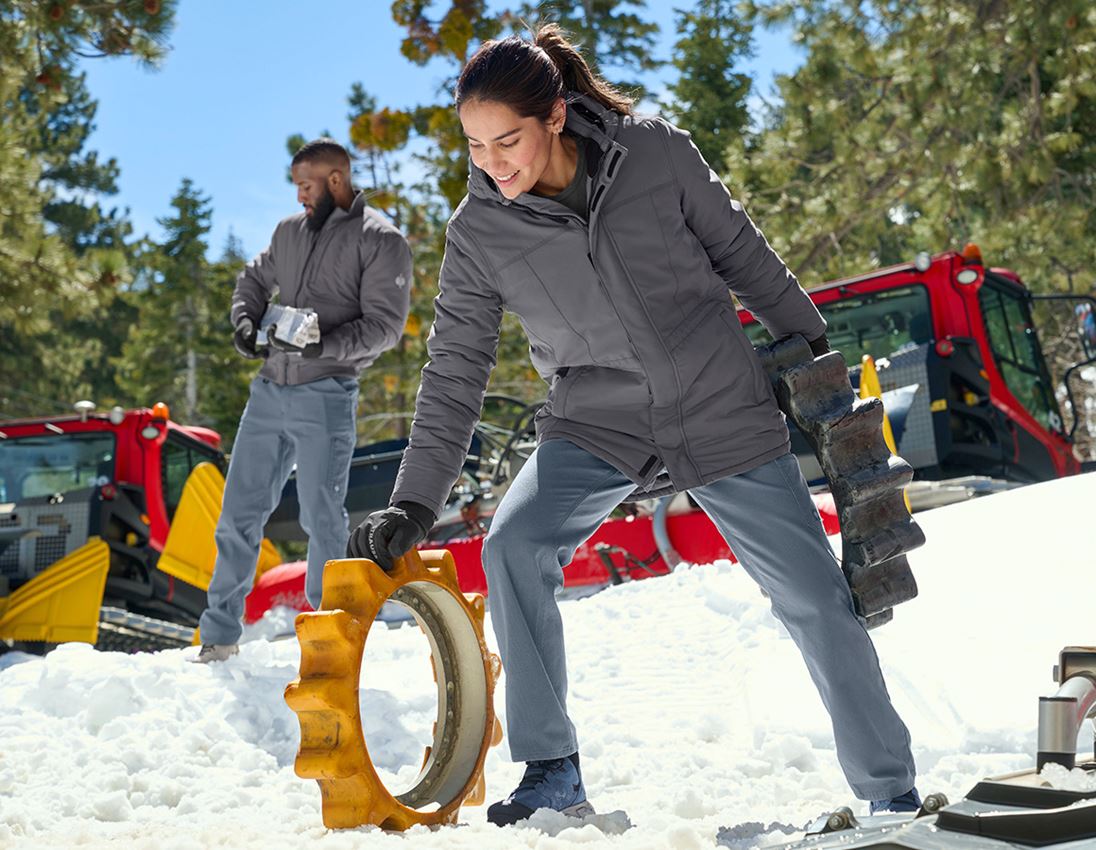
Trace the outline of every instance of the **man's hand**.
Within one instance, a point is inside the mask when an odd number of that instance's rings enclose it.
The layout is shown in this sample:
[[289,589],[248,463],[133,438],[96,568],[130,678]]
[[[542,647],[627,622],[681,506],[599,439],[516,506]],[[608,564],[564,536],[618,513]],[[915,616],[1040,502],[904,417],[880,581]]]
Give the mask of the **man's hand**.
[[347,558],[367,558],[374,561],[386,571],[391,571],[395,559],[401,557],[425,538],[436,519],[431,510],[414,502],[401,502],[394,506],[371,514],[351,533],[347,546]]
[[285,353],[293,353],[298,354],[305,358],[311,359],[320,357],[322,354],[322,342],[311,343],[302,348],[291,344],[285,341],[280,339],[276,336],[277,324],[272,324],[269,329],[268,334],[269,345],[273,348]]
[[247,359],[260,359],[263,355],[258,352],[256,348],[257,331],[254,321],[246,315],[240,318],[234,329],[233,344],[239,354]]

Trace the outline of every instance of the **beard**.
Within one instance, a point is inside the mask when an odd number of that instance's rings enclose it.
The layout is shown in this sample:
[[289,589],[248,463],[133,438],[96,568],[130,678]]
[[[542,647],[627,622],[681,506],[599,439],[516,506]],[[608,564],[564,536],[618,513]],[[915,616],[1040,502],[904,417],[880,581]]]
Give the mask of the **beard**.
[[323,194],[314,205],[311,215],[306,213],[306,221],[309,228],[313,231],[320,231],[327,219],[334,210],[336,206],[335,200],[329,188],[325,186]]

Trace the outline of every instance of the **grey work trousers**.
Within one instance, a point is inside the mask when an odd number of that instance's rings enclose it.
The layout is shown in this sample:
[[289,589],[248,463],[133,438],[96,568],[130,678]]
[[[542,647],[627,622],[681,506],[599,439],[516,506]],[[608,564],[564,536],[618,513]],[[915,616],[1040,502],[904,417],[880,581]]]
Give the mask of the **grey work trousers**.
[[299,385],[280,385],[258,376],[251,383],[249,397],[231,455],[220,516],[215,534],[217,553],[214,571],[207,593],[207,607],[200,619],[201,641],[207,644],[233,644],[241,637],[245,598],[252,588],[265,523],[277,505],[295,462],[300,524],[309,538],[305,595],[312,608],[319,608],[324,564],[329,560],[343,558],[349,533],[345,500],[349,466],[356,439],[357,380],[346,377],[329,377]]
[[[800,650],[832,720],[838,760],[855,795],[864,800],[888,799],[908,791],[916,780],[909,733],[891,703],[872,641],[854,611],[852,599],[794,456],[789,453],[742,474],[730,476],[689,491],[728,542],[743,568],[769,596],[775,616],[783,623]],[[512,482],[495,515],[483,549],[491,615],[506,676],[506,712],[511,755],[517,762],[557,758],[579,750],[575,729],[566,712],[567,679],[563,629],[555,594],[563,585],[563,567],[634,486],[621,472],[592,454],[565,440],[550,440],[540,445]]]

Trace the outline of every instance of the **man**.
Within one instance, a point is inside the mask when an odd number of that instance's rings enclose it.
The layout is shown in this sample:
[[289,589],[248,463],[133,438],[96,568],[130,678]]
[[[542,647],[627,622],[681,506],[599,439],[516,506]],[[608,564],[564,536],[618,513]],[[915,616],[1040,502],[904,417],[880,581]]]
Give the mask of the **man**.
[[[195,662],[222,661],[237,652],[245,597],[251,589],[265,522],[276,505],[295,462],[301,524],[309,538],[305,595],[313,608],[319,608],[324,562],[344,556],[349,520],[343,503],[354,444],[359,372],[397,342],[407,321],[412,270],[409,247],[399,231],[365,203],[364,193],[354,193],[348,152],[334,140],[323,138],[306,144],[292,158],[291,173],[303,211],[278,223],[269,247],[247,265],[237,280],[231,311],[235,347],[244,358],[266,360],[252,384],[230,461],[216,539],[218,554],[208,592],[207,608],[200,620],[202,648]],[[257,329],[274,294],[282,305],[313,309],[319,316],[320,341],[298,349],[269,335],[270,349],[257,349]]]

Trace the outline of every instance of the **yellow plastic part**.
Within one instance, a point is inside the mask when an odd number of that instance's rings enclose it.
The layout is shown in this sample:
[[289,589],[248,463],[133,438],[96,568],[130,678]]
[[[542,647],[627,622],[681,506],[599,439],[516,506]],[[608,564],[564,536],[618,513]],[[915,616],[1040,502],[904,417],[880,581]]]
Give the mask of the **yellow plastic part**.
[[[484,797],[483,764],[488,748],[500,742],[503,732],[493,710],[493,693],[501,668],[498,657],[488,651],[483,633],[484,603],[482,595],[460,593],[453,558],[447,550],[422,552],[410,551],[388,574],[370,560],[339,560],[326,563],[320,612],[299,614],[295,626],[301,647],[300,677],[286,687],[285,700],[301,722],[301,742],[295,765],[298,777],[316,779],[321,788],[323,824],[329,828],[351,828],[366,824],[399,831],[418,825],[455,824],[461,806],[482,804]],[[389,598],[407,606],[429,640],[435,680],[438,686],[438,714],[431,746],[427,747],[419,776],[410,790],[395,797],[383,785],[368,754],[362,731],[358,694],[364,645],[370,628],[383,603]]]
[[110,562],[109,546],[98,537],[91,537],[86,544],[53,564],[33,579],[22,585],[6,598],[0,598],[0,639],[57,643],[79,641],[93,644],[97,641],[99,613]]
[[[872,355],[863,355],[860,382],[859,395],[862,400],[871,397],[879,398],[882,402],[882,390],[877,368]],[[884,408],[882,429],[885,443],[893,454],[897,454],[897,447],[892,428]],[[903,497],[908,511],[912,512],[908,495],[903,489]]]
[[[187,479],[158,564],[160,570],[205,591],[212,577],[216,556],[215,529],[220,516],[225,483],[224,477],[214,463],[201,463],[194,468]],[[264,538],[261,546],[256,573],[256,578],[268,569],[281,563],[281,558],[271,542]]]

